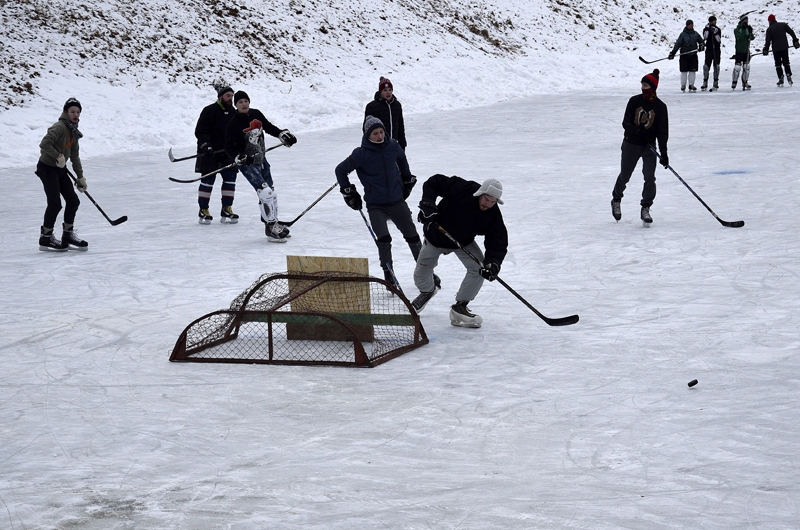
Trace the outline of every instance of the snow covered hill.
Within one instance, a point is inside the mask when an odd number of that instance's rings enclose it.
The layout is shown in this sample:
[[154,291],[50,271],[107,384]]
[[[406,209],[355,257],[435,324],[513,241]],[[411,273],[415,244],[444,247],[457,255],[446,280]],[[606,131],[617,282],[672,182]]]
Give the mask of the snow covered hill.
[[[511,0],[295,0],[283,1],[245,0],[234,4],[213,0],[68,2],[64,0],[23,0],[0,3],[0,48],[5,64],[0,71],[0,168],[32,163],[45,128],[56,119],[64,99],[73,95],[83,101],[84,156],[193,143],[193,127],[199,109],[214,97],[210,83],[219,76],[250,94],[254,104],[280,125],[299,131],[333,127],[358,121],[364,105],[372,97],[380,75],[389,75],[409,114],[484,105],[515,97],[596,87],[626,87],[646,69],[637,59],[638,54],[663,57],[689,17],[701,27],[708,17],[704,3],[691,0],[677,6],[664,0],[550,0],[530,3]],[[728,40],[740,12],[754,8],[749,2],[725,1],[714,7]],[[771,8],[781,14],[782,0],[772,0],[759,6],[764,19]]]

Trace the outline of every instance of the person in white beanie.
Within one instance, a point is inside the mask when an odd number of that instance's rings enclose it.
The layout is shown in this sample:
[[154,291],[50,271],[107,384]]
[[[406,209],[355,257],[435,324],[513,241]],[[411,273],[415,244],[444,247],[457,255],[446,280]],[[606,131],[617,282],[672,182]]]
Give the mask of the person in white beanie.
[[[419,314],[440,288],[440,283],[434,273],[440,256],[455,253],[467,271],[457,293],[449,314],[452,326],[479,328],[482,324],[482,317],[470,311],[467,304],[476,298],[485,280],[494,281],[498,275],[508,247],[508,234],[498,205],[502,205],[503,185],[495,178],[486,179],[482,184],[455,176],[435,174],[424,183],[418,219],[424,226],[424,242],[418,258],[414,274],[415,285],[421,292],[411,304]],[[447,231],[465,250],[460,249],[440,231],[439,226]],[[484,236],[485,256],[475,239],[478,235]],[[464,250],[479,259],[483,265],[476,263]]]

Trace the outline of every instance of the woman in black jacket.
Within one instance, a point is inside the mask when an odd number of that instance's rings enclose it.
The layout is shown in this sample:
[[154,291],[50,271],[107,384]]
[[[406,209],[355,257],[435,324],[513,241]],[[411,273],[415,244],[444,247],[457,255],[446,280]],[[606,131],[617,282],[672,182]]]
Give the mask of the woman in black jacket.
[[398,142],[405,152],[407,145],[405,134],[402,105],[393,94],[393,85],[389,79],[381,77],[378,90],[375,94],[373,100],[366,105],[364,123],[369,115],[378,118],[385,125],[387,135]]

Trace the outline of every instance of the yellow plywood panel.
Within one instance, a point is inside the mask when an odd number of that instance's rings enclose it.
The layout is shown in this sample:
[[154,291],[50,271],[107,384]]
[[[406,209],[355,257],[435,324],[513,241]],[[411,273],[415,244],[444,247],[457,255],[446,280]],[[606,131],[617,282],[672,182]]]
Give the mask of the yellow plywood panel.
[[[291,311],[296,312],[351,313],[370,313],[370,284],[366,282],[330,282],[317,288],[291,302]],[[297,256],[287,255],[287,271],[307,273],[326,272],[345,272],[369,277],[368,259],[321,256]],[[346,333],[334,325],[287,324],[287,334],[289,339],[300,340],[350,340]],[[353,326],[362,341],[371,342],[373,335],[372,325]],[[297,281],[289,280],[290,292]]]

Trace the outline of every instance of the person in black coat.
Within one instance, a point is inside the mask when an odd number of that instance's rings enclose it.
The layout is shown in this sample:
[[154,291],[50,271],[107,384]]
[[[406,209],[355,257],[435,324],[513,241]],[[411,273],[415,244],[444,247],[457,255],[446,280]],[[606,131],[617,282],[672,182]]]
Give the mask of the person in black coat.
[[257,192],[262,220],[265,224],[265,232],[270,242],[285,243],[290,230],[278,222],[278,205],[270,165],[265,156],[266,150],[263,133],[279,138],[284,145],[290,147],[298,141],[287,129],[280,129],[271,123],[258,109],[250,108],[250,97],[243,91],[239,91],[234,94],[234,104],[237,110],[226,128],[225,150],[228,155],[233,158],[243,175]]
[[[198,155],[195,166],[195,172],[202,175],[210,173],[233,163],[233,159],[225,153],[225,131],[228,123],[235,112],[232,102],[234,93],[233,89],[225,84],[215,86],[218,98],[215,102],[207,106],[202,110],[197,122],[195,130],[195,135],[197,139],[197,151]],[[222,205],[220,222],[225,223],[238,223],[239,216],[232,211],[237,173],[236,167],[218,171],[222,178],[221,201]],[[216,173],[201,179],[198,190],[199,218],[199,224],[209,224],[213,219],[209,211],[210,198],[216,178]]]
[[364,188],[364,201],[377,242],[380,264],[384,271],[384,279],[400,288],[395,282],[391,245],[392,238],[387,224],[390,219],[403,235],[416,262],[421,246],[421,241],[406,201],[416,183],[416,178],[411,173],[406,157],[398,142],[388,137],[383,123],[378,119],[369,115],[365,122],[361,145],[335,168],[336,177],[346,204],[354,210],[362,210],[362,198],[347,176],[354,170]]
[[622,123],[625,133],[621,148],[621,169],[612,193],[612,215],[618,222],[621,218],[621,202],[626,187],[639,160],[642,159],[644,180],[640,218],[647,227],[653,222],[649,211],[656,195],[656,156],[651,149],[657,141],[662,165],[668,166],[667,144],[669,135],[668,114],[667,107],[656,95],[659,79],[659,70],[655,69],[652,73],[646,75],[641,79],[642,94],[631,97],[628,102]]
[[383,123],[386,128],[387,135],[398,142],[401,148],[405,151],[407,146],[404,124],[402,105],[393,94],[393,86],[390,80],[381,76],[378,91],[374,94],[374,99],[366,105],[364,123],[369,116],[377,117]]
[[716,24],[717,19],[713,15],[708,18],[708,23],[704,29],[703,33],[703,37],[705,44],[705,58],[703,70],[704,81],[701,90],[707,90],[711,67],[713,64],[713,90],[719,89],[719,79],[721,56],[721,31]]
[[766,32],[766,40],[765,45],[762,51],[763,55],[768,55],[770,46],[772,44],[773,52],[774,62],[778,79],[777,86],[784,86],[784,69],[789,83],[792,86],[792,75],[789,58],[787,34],[791,35],[794,48],[800,48],[800,42],[792,29],[785,23],[776,21],[775,15],[770,14],[768,18],[769,26]]
[[[498,205],[502,204],[502,185],[497,179],[489,178],[481,184],[454,176],[450,177],[436,173],[424,183],[418,219],[424,226],[424,242],[418,258],[413,280],[420,293],[411,304],[419,314],[440,287],[434,272],[440,256],[454,252],[467,271],[456,295],[456,303],[450,308],[450,321],[453,326],[478,328],[482,325],[482,318],[468,309],[467,304],[476,298],[485,279],[492,281],[496,279],[507,252],[508,242],[507,230]],[[465,250],[462,250],[440,231],[439,226],[447,231]],[[475,239],[478,235],[484,236],[485,256]],[[479,264],[469,256],[467,251],[482,262]]]

